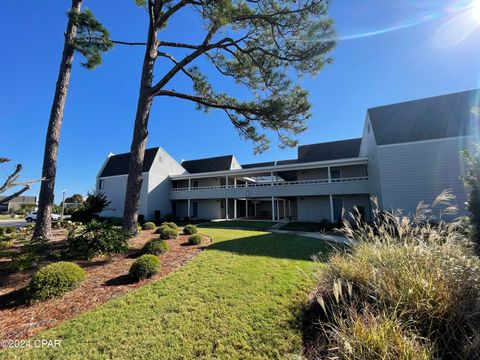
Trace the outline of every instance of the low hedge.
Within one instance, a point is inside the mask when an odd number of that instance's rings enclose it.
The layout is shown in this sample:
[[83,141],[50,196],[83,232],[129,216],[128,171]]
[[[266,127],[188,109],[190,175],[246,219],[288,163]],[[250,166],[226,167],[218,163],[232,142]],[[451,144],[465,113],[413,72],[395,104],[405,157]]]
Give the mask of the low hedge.
[[145,243],[145,244],[142,249],[142,252],[146,254],[160,255],[168,251],[169,248],[167,243],[163,240],[159,239],[155,239]]
[[33,276],[27,288],[27,303],[33,303],[47,300],[51,298],[58,297],[75,288],[85,279],[85,271],[79,266],[71,262],[62,261],[47,265],[36,272]]
[[156,228],[156,224],[153,222],[147,222],[143,224],[142,229],[143,230],[152,230]]
[[203,237],[202,235],[197,233],[197,234],[190,235],[188,239],[188,243],[191,245],[197,245],[201,243],[203,239]]
[[129,272],[129,276],[136,281],[148,278],[156,274],[160,267],[160,261],[158,257],[154,255],[150,254],[146,254],[141,256],[134,262],[130,268]]
[[183,229],[183,233],[186,235],[189,235],[196,234],[198,231],[197,227],[194,225],[188,224],[190,225],[186,225]]

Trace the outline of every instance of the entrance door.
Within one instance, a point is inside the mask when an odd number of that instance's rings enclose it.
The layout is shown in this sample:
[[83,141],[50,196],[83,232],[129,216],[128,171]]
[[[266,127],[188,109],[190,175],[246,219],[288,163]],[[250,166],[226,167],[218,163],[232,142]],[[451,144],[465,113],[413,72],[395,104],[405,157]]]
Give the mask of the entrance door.
[[333,205],[334,221],[339,221],[342,217],[342,212],[344,205],[343,198],[337,197],[336,199],[334,196],[333,201]]
[[194,218],[198,218],[198,202],[193,202],[192,205],[193,206],[192,213],[192,217]]

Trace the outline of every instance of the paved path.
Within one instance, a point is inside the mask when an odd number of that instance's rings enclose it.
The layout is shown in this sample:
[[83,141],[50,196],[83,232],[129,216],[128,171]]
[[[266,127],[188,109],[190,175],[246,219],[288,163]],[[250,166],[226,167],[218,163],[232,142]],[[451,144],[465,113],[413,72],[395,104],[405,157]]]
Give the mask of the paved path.
[[0,222],[0,227],[14,226],[18,227],[22,227],[28,224],[25,220],[26,219],[1,219]]

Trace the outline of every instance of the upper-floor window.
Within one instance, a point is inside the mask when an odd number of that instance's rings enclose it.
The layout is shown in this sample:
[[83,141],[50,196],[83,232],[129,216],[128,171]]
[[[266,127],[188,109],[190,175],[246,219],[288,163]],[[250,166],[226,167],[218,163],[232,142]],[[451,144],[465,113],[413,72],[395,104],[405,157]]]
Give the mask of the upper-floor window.
[[99,180],[98,188],[100,189],[104,189],[104,180],[102,179]]
[[369,122],[367,125],[367,131],[369,135],[371,131],[371,126]]
[[194,180],[193,183],[193,187],[195,188],[199,187],[199,181],[198,180]]
[[331,178],[333,179],[337,179],[341,178],[341,169],[331,169]]
[[158,160],[159,158],[159,162],[163,162],[163,157],[161,156],[159,156]]

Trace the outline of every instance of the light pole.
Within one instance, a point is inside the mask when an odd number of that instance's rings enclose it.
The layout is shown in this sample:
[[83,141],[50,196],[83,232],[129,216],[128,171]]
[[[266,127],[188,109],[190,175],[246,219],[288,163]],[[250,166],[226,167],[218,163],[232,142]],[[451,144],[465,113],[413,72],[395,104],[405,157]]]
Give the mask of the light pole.
[[62,206],[61,219],[63,222],[64,218],[65,202],[65,198],[66,190],[65,188],[62,192]]

